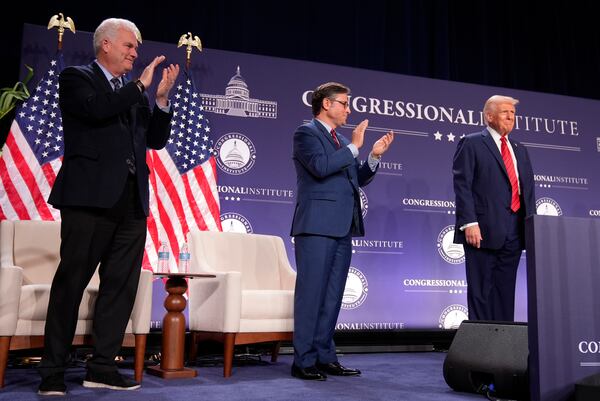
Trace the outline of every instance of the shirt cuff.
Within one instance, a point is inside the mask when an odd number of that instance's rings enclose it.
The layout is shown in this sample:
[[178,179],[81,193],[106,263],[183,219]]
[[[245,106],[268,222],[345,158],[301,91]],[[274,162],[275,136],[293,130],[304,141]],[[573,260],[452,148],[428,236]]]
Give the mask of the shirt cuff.
[[347,148],[351,151],[354,158],[356,158],[358,156],[359,152],[357,146],[352,143],[351,143],[347,145]]
[[467,228],[473,226],[478,225],[478,222],[471,222],[473,223],[469,223],[465,224],[459,228],[461,230],[459,231],[463,231]]
[[377,169],[377,167],[381,159],[381,158],[374,157],[372,153],[370,153],[369,156],[368,160],[368,164],[371,170],[371,171],[375,172]]
[[159,105],[160,104],[156,103],[157,107],[159,107],[160,110],[166,113],[170,113],[171,109],[171,103],[169,99],[167,102],[167,106],[164,107]]

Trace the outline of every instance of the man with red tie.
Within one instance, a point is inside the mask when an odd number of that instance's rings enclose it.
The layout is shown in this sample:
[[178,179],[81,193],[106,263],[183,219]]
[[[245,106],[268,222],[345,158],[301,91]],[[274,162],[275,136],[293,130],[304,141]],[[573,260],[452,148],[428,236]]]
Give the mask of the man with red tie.
[[343,367],[337,360],[333,335],[340,308],[351,258],[351,237],[365,235],[360,207],[359,187],[366,185],[374,178],[380,158],[388,149],[393,139],[391,131],[375,142],[367,160],[361,164],[358,159],[359,150],[362,146],[369,120],[362,121],[353,131],[351,141],[335,130],[345,124],[350,111],[349,88],[339,83],[330,82],[321,85],[313,91],[312,104],[313,120],[297,128],[293,141],[293,159],[297,176],[297,200],[290,234],[295,237],[296,277],[294,308],[294,363],[292,367],[292,376],[306,380],[325,380],[327,375],[354,376],[361,374],[360,370]]
[[514,129],[516,98],[496,95],[489,98],[485,104],[483,114],[487,128],[481,132],[467,135],[458,143],[453,162],[454,189],[456,197],[456,222],[454,242],[464,244],[466,263],[467,293],[469,320],[513,321],[516,278],[520,257],[525,244],[524,235],[524,218],[535,213],[534,176],[527,149],[518,142],[508,139],[508,134]]

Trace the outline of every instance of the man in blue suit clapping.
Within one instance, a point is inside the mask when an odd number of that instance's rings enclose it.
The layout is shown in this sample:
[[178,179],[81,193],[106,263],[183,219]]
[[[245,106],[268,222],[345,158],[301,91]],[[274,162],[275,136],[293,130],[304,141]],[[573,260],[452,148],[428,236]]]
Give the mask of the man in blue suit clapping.
[[354,130],[350,141],[334,130],[344,125],[350,112],[349,88],[339,83],[330,82],[321,85],[314,90],[312,98],[312,111],[315,118],[310,122],[298,127],[294,135],[293,158],[297,175],[297,199],[291,232],[295,239],[295,252],[297,272],[294,309],[294,363],[292,367],[292,376],[307,380],[325,380],[327,375],[348,376],[360,375],[360,370],[343,367],[336,357],[333,335],[340,308],[351,258],[351,237],[365,235],[360,207],[359,187],[366,185],[374,178],[381,157],[388,149],[394,138],[391,131],[375,142],[367,162],[361,164],[357,159],[369,121],[363,120]]
[[456,222],[454,242],[464,244],[466,263],[467,293],[469,320],[513,321],[516,277],[519,262],[524,243],[524,218],[535,213],[534,177],[532,167],[527,150],[523,145],[507,138],[515,126],[515,107],[519,100],[510,97],[496,95],[489,98],[485,104],[483,114],[487,127],[482,131],[465,136],[458,144],[453,163],[454,189],[456,197]]

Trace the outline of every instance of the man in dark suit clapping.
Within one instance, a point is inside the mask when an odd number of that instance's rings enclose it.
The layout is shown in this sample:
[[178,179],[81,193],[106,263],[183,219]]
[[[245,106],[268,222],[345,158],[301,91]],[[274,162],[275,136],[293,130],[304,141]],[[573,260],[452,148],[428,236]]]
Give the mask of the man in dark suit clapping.
[[145,162],[147,147],[158,149],[164,147],[169,136],[171,114],[168,95],[179,73],[179,65],[170,65],[163,69],[156,93],[156,104],[151,108],[145,90],[151,85],[156,67],[165,60],[164,56],[156,57],[143,71],[138,80],[130,81],[124,76],[132,70],[138,54],[139,31],[133,23],[127,20],[110,18],[102,22],[94,33],[95,61],[88,65],[66,68],[60,75],[59,101],[64,131],[64,159],[49,198],[49,203],[61,210],[61,260],[53,280],[45,329],[45,347],[40,369],[42,380],[38,392],[42,395],[60,395],[65,393],[64,374],[83,293],[99,263],[100,285],[94,312],[93,332],[94,352],[88,363],[84,386],[126,390],[137,389],[139,384],[120,375],[115,364],[115,357],[120,348],[136,295],[146,235],[146,217],[148,213],[148,168]]

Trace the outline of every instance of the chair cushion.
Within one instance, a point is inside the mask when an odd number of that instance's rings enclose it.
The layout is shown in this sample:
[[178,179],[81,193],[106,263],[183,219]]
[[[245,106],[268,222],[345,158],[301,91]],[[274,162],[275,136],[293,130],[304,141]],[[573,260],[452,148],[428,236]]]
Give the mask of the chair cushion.
[[[51,284],[32,284],[22,286],[21,295],[19,306],[19,314],[18,316],[20,320],[46,320]],[[85,289],[78,314],[78,320],[88,319],[92,319],[95,302],[98,292],[98,287],[89,286]]]
[[243,290],[241,304],[241,319],[287,319],[293,317],[294,291],[290,290]]

